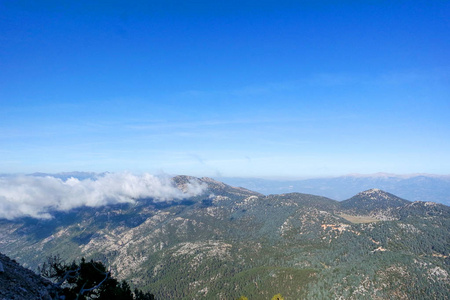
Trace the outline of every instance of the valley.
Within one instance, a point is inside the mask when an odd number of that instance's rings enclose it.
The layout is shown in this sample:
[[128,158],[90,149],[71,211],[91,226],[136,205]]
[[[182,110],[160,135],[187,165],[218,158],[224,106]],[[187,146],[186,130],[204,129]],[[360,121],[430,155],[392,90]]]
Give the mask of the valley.
[[377,189],[367,190],[341,202],[324,197],[307,194],[293,193],[266,196],[243,188],[233,187],[213,179],[178,176],[171,180],[181,190],[193,180],[207,187],[201,194],[184,199],[160,202],[150,198],[138,199],[133,203],[123,203],[93,208],[83,207],[64,212],[52,212],[52,219],[38,219],[27,217],[11,220],[0,220],[0,251],[35,271],[49,256],[58,254],[68,262],[81,257],[100,260],[110,267],[115,277],[126,280],[136,287],[154,294],[157,299],[238,299],[241,295],[253,299],[269,299],[278,292],[286,299],[442,299],[450,298],[450,240],[450,207],[432,202],[411,202]]

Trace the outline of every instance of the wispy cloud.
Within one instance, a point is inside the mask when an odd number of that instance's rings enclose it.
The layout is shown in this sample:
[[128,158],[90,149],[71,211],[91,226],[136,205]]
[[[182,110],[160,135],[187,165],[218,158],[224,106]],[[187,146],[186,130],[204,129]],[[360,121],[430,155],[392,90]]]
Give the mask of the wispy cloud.
[[[304,83],[315,86],[335,86],[354,85],[385,86],[400,85],[417,84],[448,80],[449,76],[449,71],[444,69],[438,70],[397,70],[387,71],[380,73],[373,74],[361,73],[320,73],[312,75],[310,78],[304,80]],[[301,83],[299,80],[297,84]]]
[[0,177],[0,218],[13,219],[19,217],[28,216],[36,218],[51,218],[50,211],[66,211],[80,206],[96,207],[119,203],[130,203],[140,198],[151,197],[158,201],[166,201],[198,195],[205,189],[204,185],[194,181],[181,190],[174,186],[169,177],[158,177],[150,174],[136,175],[129,173],[107,173],[95,179],[86,179],[80,180],[74,177],[64,180],[50,176],[41,177],[35,176],[8,176]]
[[347,72],[322,72],[309,74],[292,80],[276,82],[269,82],[251,85],[225,90],[205,91],[207,90],[191,90],[180,93],[179,97],[194,98],[212,98],[221,96],[226,97],[240,97],[270,95],[276,94],[277,96],[281,92],[296,92],[307,87],[330,86],[363,85],[396,85],[434,81],[449,80],[449,70],[444,68],[439,69],[423,70],[394,70],[375,73]]

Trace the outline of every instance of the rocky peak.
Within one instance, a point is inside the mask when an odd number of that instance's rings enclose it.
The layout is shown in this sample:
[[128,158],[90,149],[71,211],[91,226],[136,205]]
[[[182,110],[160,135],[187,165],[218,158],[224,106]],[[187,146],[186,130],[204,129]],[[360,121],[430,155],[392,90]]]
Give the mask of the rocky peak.
[[373,188],[359,193],[355,196],[360,197],[368,198],[374,200],[388,199],[392,197],[397,197],[384,191],[376,188]]
[[177,176],[176,176],[171,179],[174,185],[179,189],[185,193],[188,193],[189,191],[192,187],[192,185],[196,185],[198,186],[202,185],[202,183],[200,179],[192,176],[183,175],[179,175]]
[[404,206],[410,203],[410,201],[400,198],[394,195],[379,189],[372,189],[361,192],[349,199],[341,202],[341,207],[345,209],[350,209],[360,213],[371,213],[375,211],[385,210]]
[[193,181],[198,181],[198,178],[192,176],[184,175],[179,175],[172,178],[172,183],[173,181],[176,186],[181,185],[187,184]]

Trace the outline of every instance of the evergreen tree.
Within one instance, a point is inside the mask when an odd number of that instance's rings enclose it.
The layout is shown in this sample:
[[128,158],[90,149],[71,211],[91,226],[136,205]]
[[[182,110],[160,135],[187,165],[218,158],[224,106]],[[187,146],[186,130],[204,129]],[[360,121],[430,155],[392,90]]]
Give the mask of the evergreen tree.
[[44,263],[40,271],[43,276],[53,281],[61,290],[55,292],[58,296],[64,296],[66,300],[87,300],[91,299],[106,300],[154,300],[154,296],[149,293],[144,293],[137,289],[132,293],[130,286],[126,281],[119,282],[111,276],[111,272],[107,270],[103,263],[91,260],[88,263],[83,257],[78,265],[75,261],[70,264],[66,264],[58,255],[48,258],[48,262]]

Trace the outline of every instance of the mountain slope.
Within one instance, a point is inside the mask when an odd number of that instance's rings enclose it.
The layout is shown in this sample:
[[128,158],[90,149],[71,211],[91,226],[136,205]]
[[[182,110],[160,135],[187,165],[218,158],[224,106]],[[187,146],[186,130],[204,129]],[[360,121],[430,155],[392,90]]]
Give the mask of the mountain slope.
[[340,207],[343,209],[348,210],[354,213],[359,214],[373,214],[382,211],[386,211],[407,205],[412,202],[398,197],[392,194],[383,191],[378,189],[371,189],[366,191],[361,192],[349,199],[344,201],[340,202]]
[[344,200],[349,198],[361,191],[376,188],[384,190],[403,198],[413,201],[431,201],[450,205],[450,175],[444,175],[418,174],[404,175],[380,173],[368,175],[358,175],[358,174],[328,178],[319,178],[296,180],[272,180],[253,178],[216,178],[228,184],[245,187],[263,194],[276,194],[294,192],[298,192],[321,195],[338,200]]
[[[130,280],[137,287],[151,291],[159,299],[235,299],[243,295],[253,299],[269,299],[278,292],[291,299],[330,299],[342,297],[346,299],[376,298],[409,299],[443,299],[450,296],[449,255],[450,212],[447,206],[420,202],[410,202],[379,190],[366,191],[342,202],[318,196],[296,193],[266,196],[241,188],[236,188],[208,178],[197,178],[206,187],[201,195],[176,201],[156,202],[152,199],[139,199],[133,204],[128,203],[96,208],[83,208],[54,214],[54,218],[49,220],[23,219],[11,221],[0,220],[0,250],[33,267],[43,262],[48,255],[58,253],[69,261],[82,256],[102,260],[112,268],[114,277]],[[172,180],[182,190],[193,178],[185,176],[178,176]],[[361,215],[372,216],[368,221],[360,222]]]
[[0,253],[0,299],[10,299],[33,300],[37,299],[52,300],[51,293],[55,288],[52,283],[46,280],[29,270],[24,268],[8,257]]

